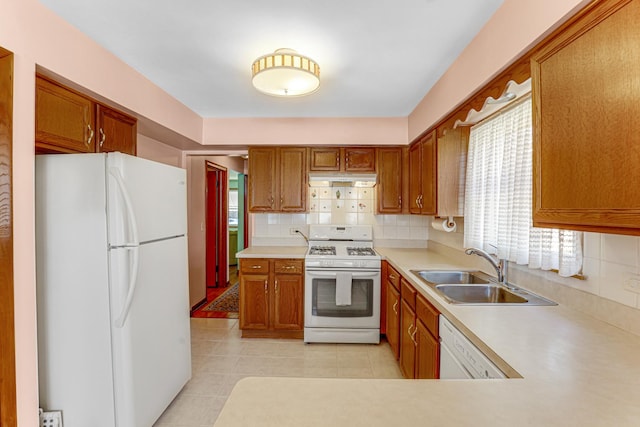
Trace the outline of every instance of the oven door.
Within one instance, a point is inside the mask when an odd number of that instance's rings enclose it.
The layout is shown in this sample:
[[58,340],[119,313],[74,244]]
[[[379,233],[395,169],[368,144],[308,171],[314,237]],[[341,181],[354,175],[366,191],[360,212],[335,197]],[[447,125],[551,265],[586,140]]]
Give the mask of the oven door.
[[380,270],[348,270],[352,277],[351,286],[351,305],[336,305],[336,293],[337,271],[320,269],[318,270],[306,270],[305,279],[305,327],[379,328],[380,319]]

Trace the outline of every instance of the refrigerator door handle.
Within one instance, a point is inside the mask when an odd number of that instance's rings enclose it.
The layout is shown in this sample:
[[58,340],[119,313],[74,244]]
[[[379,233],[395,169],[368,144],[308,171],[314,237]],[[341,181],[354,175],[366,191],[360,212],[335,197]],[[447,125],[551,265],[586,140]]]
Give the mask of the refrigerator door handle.
[[139,244],[139,239],[138,235],[137,222],[130,196],[120,170],[115,167],[111,167],[108,172],[115,180],[124,202],[128,223],[131,233],[132,241],[121,246],[127,247],[138,246]]
[[121,328],[124,326],[132,303],[137,282],[139,266],[139,246],[125,248],[132,252],[128,288],[128,290],[122,310],[116,321],[116,327]]
[[137,282],[139,263],[139,241],[137,223],[131,199],[120,170],[115,167],[111,167],[108,172],[115,180],[124,202],[126,215],[131,233],[132,241],[121,246],[132,252],[128,288],[127,293],[122,310],[116,321],[116,327],[121,328],[124,326],[132,303]]

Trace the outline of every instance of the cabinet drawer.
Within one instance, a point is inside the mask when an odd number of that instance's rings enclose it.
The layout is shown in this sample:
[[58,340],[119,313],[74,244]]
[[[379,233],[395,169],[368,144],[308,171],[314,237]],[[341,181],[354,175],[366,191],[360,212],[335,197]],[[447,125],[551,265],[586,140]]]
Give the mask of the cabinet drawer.
[[240,261],[241,268],[241,272],[246,273],[268,273],[269,269],[269,260],[265,259],[244,259]]
[[276,258],[274,265],[274,269],[275,273],[296,274],[302,274],[304,267],[303,260],[287,259],[281,260]]
[[400,291],[400,284],[401,276],[389,263],[388,265],[387,280],[391,283],[396,290]]
[[416,303],[416,296],[417,292],[409,282],[408,283],[403,277],[401,280],[401,294],[402,300],[406,301],[409,306],[415,311]]
[[438,325],[439,324],[438,319],[439,314],[438,310],[434,307],[422,296],[418,294],[416,304],[416,314],[418,318],[427,328],[433,336],[437,338],[439,336]]

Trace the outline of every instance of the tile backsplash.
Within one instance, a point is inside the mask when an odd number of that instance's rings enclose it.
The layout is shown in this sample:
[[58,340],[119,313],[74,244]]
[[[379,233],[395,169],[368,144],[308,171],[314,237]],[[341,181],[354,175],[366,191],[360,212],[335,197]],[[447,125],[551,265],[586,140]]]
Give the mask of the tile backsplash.
[[426,247],[429,236],[429,226],[431,217],[415,215],[376,215],[376,204],[375,188],[337,187],[310,187],[308,197],[309,212],[297,214],[251,214],[253,227],[252,238],[252,245],[300,245],[305,244],[303,237],[291,234],[291,228],[299,228],[306,234],[309,225],[320,224],[372,225],[375,244],[388,247]]

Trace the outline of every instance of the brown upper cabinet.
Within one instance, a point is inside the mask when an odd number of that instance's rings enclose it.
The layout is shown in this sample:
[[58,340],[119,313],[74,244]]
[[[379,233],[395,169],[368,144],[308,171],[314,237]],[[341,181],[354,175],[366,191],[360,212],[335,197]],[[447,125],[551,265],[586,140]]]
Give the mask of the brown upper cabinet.
[[534,112],[534,203],[533,221],[535,226],[574,229],[578,230],[640,235],[640,148],[640,135],[637,124],[640,113],[640,85],[637,80],[640,75],[640,1],[605,0],[589,6],[532,55],[531,64]]
[[438,136],[437,143],[437,215],[442,217],[453,216],[459,217],[464,215],[464,196],[466,176],[466,162],[470,128],[468,127],[458,127],[455,129],[448,129],[444,131],[442,136]]
[[41,76],[36,76],[36,85],[35,145],[37,152],[62,153],[103,152],[118,151],[132,155],[136,155],[137,120],[132,117],[98,103],[90,98]]
[[376,186],[377,200],[377,212],[381,214],[399,214],[408,212],[406,199],[408,196],[403,196],[403,191],[406,187],[405,183],[408,179],[404,176],[408,167],[403,167],[404,160],[407,149],[402,147],[385,147],[377,149],[377,182]]
[[136,154],[136,120],[133,118],[113,109],[97,104],[96,128],[98,129],[96,152],[110,152],[117,151],[134,155]]
[[249,212],[305,212],[308,188],[307,175],[307,149],[303,147],[289,147],[285,148],[273,147],[250,147],[248,168],[249,182]]
[[361,172],[375,172],[376,168],[375,159],[376,161],[376,152],[374,147],[311,147],[309,150],[309,171]]
[[409,149],[409,210],[411,214],[435,215],[437,206],[437,166],[436,162],[437,158],[437,153],[436,132],[432,131],[412,144]]

